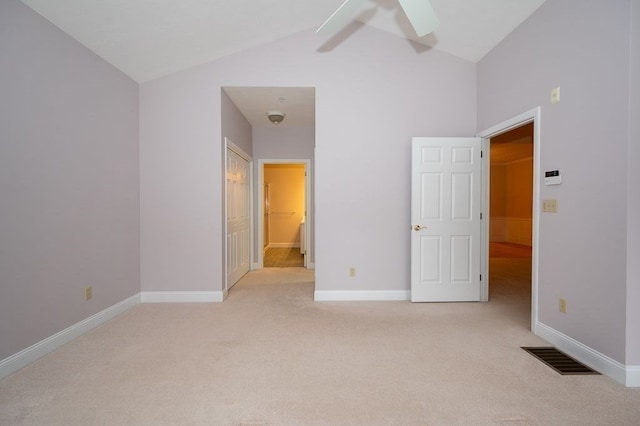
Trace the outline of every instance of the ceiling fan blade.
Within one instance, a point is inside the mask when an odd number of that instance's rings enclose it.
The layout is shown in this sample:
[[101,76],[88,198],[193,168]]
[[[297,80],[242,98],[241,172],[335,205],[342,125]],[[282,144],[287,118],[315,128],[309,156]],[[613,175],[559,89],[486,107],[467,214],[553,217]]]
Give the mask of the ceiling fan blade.
[[336,32],[346,26],[354,12],[361,6],[364,0],[347,0],[315,31],[318,33],[329,33]]
[[412,25],[417,35],[420,37],[424,36],[434,31],[439,26],[440,22],[433,8],[428,0],[398,0],[407,17]]

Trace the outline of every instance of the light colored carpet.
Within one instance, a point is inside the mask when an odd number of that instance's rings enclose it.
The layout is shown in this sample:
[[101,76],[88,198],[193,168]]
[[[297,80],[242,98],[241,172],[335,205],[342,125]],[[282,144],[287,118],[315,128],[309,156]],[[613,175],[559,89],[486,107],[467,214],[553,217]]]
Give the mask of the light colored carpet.
[[486,303],[413,304],[409,302],[313,302],[313,272],[300,268],[254,270],[234,286],[225,302],[216,304],[146,304],[138,306],[0,382],[0,424],[7,425],[636,425],[640,424],[640,389],[627,389],[604,376],[561,376],[519,348],[546,344],[529,332],[529,300],[521,284],[528,278],[522,267],[502,259],[492,263],[492,302]]

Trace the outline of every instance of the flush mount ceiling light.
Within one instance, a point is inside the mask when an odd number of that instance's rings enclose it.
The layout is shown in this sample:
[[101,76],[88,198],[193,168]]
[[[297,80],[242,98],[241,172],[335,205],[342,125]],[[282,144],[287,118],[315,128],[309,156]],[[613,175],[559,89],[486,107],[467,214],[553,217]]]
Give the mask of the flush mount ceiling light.
[[283,121],[285,117],[285,113],[284,113],[280,111],[268,111],[267,114],[268,119],[273,123],[277,125]]

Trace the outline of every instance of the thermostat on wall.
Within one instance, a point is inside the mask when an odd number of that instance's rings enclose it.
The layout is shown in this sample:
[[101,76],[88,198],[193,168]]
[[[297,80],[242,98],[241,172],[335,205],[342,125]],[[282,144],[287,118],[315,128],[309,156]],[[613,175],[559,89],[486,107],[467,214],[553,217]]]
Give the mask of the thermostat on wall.
[[552,170],[550,171],[545,171],[545,179],[544,181],[545,185],[557,185],[561,183],[561,177],[560,170]]

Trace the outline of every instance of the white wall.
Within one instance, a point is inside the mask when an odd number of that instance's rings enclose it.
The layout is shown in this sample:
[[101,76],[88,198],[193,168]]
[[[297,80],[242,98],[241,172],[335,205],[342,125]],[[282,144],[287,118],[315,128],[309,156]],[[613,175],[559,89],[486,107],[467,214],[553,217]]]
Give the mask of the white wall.
[[[625,362],[627,279],[627,173],[629,102],[629,2],[625,0],[606,1],[549,0],[478,64],[478,129],[485,129],[541,105],[541,170],[561,169],[564,181],[558,186],[541,186],[541,199],[558,199],[558,214],[541,213],[539,249],[539,321],[618,362]],[[550,105],[550,92],[556,86],[561,86],[561,103]],[[567,299],[568,314],[559,314],[558,301],[560,297]]]
[[[0,323],[0,360],[24,349],[139,292],[139,192],[138,145],[138,85],[17,0],[1,0],[0,5]],[[83,289],[92,286],[94,298],[85,302]]]
[[[340,43],[331,44],[312,30],[251,50],[141,85],[141,158],[142,290],[218,290],[222,289],[221,214],[220,86],[295,86],[316,88],[316,151],[315,155],[316,235],[316,290],[407,290],[409,286],[409,223],[410,139],[416,135],[451,136],[471,136],[476,130],[475,64],[434,50],[421,51],[407,41],[367,27],[353,27],[353,34]],[[348,278],[348,266],[359,268],[357,278]]]

